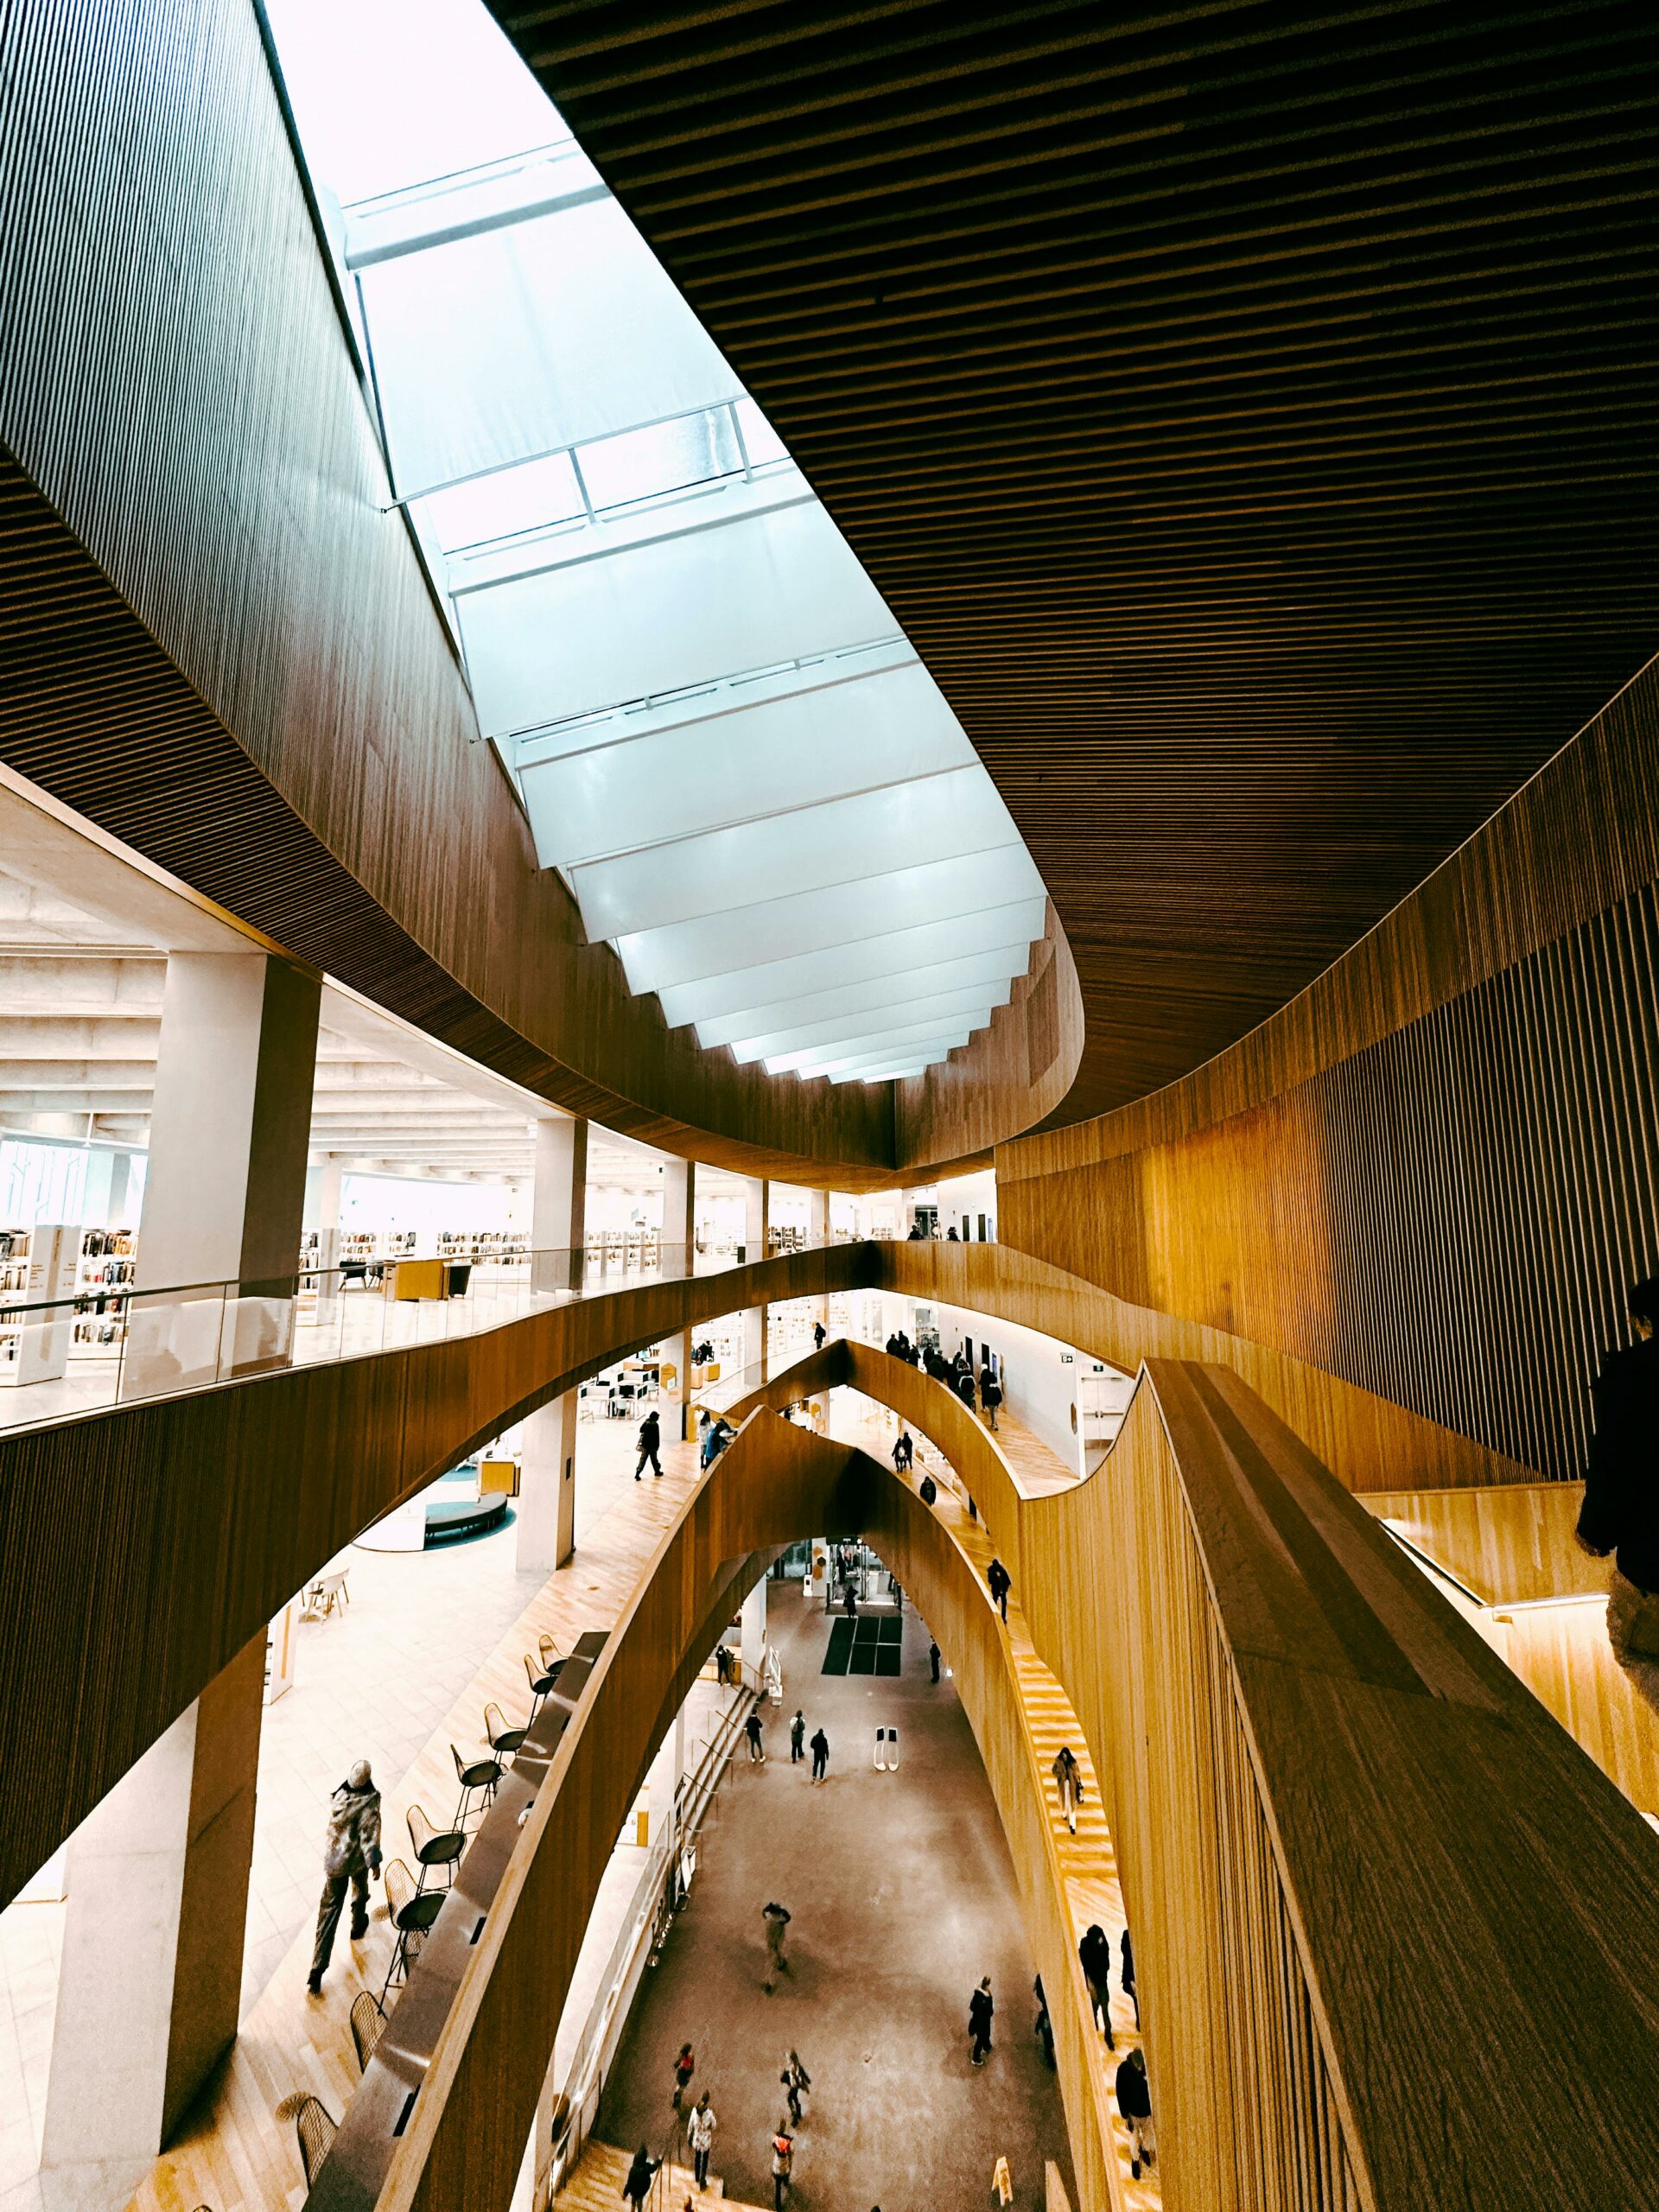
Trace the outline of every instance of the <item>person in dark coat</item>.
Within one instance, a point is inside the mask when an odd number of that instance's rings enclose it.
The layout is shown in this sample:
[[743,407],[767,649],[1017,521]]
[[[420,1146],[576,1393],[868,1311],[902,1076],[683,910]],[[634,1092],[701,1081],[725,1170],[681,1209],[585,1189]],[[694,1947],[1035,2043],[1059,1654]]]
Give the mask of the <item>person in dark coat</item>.
[[367,1761],[358,1761],[331,1796],[325,1846],[325,1876],[308,1986],[312,1995],[321,1995],[322,1976],[328,1964],[348,1888],[352,1896],[351,1940],[362,1942],[368,1930],[368,1887],[371,1872],[378,1877],[381,1865],[381,1801]]
[[1109,2047],[1116,2049],[1109,2009],[1109,1987],[1111,1961],[1110,1941],[1099,1923],[1091,1923],[1078,1943],[1078,1954],[1096,2024],[1103,2025]]
[[1141,2023],[1135,1973],[1134,1955],[1130,1935],[1126,1927],[1121,1937],[1121,1981],[1125,1993],[1130,1997],[1135,2007],[1136,2028],[1139,2031]]
[[1052,2024],[1041,1976],[1039,1973],[1034,1979],[1033,1990],[1039,2009],[1033,2030],[1041,2041],[1046,2063],[1052,2070],[1055,2064]]
[[636,1467],[634,1478],[639,1481],[647,1463],[651,1464],[655,1477],[660,1478],[664,1471],[659,1459],[660,1427],[658,1411],[653,1407],[642,1423],[639,1433],[639,1457]]
[[815,1351],[822,1351],[828,1333],[822,1320],[815,1322],[813,1332]]
[[913,1440],[906,1428],[902,1430],[893,1448],[892,1455],[896,1471],[899,1472],[908,1471],[913,1463]]
[[766,1758],[762,1738],[762,1724],[758,1712],[752,1709],[744,1724],[749,1748],[749,1759],[751,1764],[765,1764]]
[[931,1639],[928,1654],[931,1669],[931,1681],[937,1684],[940,1679],[940,1672],[941,1651],[936,1641]]
[[994,1556],[987,1569],[987,1581],[993,1600],[999,1606],[1002,1620],[1006,1624],[1007,1618],[1007,1598],[1011,1586],[1011,1577],[999,1558]]
[[980,1380],[980,1402],[987,1427],[995,1432],[997,1428],[996,1412],[1002,1402],[1002,1394],[1000,1384],[993,1370],[988,1366],[982,1370]]
[[919,1495],[923,1503],[930,1506],[936,1503],[938,1493],[937,1485],[931,1475],[925,1474],[919,1485]]
[[985,2056],[992,2048],[992,2021],[995,2010],[989,1976],[985,1976],[970,1997],[969,2016],[970,2039],[970,2061],[976,2067],[982,2065]]
[[815,1783],[826,1778],[830,1745],[824,1732],[821,1726],[811,1738],[810,1746],[812,1754],[811,1781]]
[[1659,1712],[1659,1341],[1654,1335],[1659,1318],[1659,1276],[1637,1283],[1626,1301],[1635,1342],[1605,1357],[1594,1386],[1594,1429],[1577,1534],[1581,1546],[1597,1557],[1616,1554],[1606,1614],[1607,1634],[1613,1656],[1646,1703]]
[[970,1412],[974,1410],[976,1400],[975,1380],[971,1369],[963,1369],[957,1374],[954,1388],[959,1398]]
[[635,2212],[639,2212],[650,2191],[652,2179],[661,2161],[650,2158],[646,2146],[642,2144],[633,2157],[620,2194],[628,2199]]
[[798,1764],[803,1759],[805,1737],[805,1726],[803,1710],[798,1709],[790,1726],[791,1764]]
[[1117,2067],[1115,2078],[1115,2089],[1121,2113],[1130,2133],[1132,2152],[1131,2171],[1133,2178],[1139,2179],[1142,2163],[1152,2164],[1156,2158],[1148,2079],[1143,2054],[1138,2047],[1129,2051]]

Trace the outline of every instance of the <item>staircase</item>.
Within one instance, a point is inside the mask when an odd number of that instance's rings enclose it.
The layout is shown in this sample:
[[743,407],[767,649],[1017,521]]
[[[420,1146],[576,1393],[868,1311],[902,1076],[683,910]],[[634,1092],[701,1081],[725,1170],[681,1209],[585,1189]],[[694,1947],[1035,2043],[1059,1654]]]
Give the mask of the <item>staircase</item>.
[[[590,2138],[572,2175],[554,2202],[563,2212],[619,2212],[623,2202],[620,2192],[632,2161],[632,2153]],[[707,2190],[696,2191],[690,2167],[671,2163],[660,2169],[646,2202],[646,2212],[683,2212],[688,2203],[700,2212],[715,2206],[730,2207],[730,2212],[767,2212],[767,2209],[744,2205],[726,2197],[722,2182],[712,2174]]]

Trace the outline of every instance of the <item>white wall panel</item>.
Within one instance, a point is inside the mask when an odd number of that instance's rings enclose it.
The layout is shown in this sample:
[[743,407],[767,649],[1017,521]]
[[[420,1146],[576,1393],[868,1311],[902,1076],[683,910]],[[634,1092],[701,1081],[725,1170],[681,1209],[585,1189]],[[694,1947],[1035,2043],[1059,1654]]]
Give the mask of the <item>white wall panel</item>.
[[564,866],[948,768],[976,766],[976,757],[931,676],[918,663],[741,707],[677,728],[535,762],[520,761],[520,784],[543,866]]
[[455,602],[481,726],[496,737],[569,715],[891,633],[893,617],[825,511],[810,497],[744,513],[721,525],[711,519],[722,493],[685,505],[685,530],[458,594]]
[[1005,944],[1026,948],[1014,974],[1028,965],[1029,945],[1044,932],[1045,903],[1039,895],[912,927],[906,927],[785,958],[763,958],[758,964],[661,989],[659,995],[665,1018],[672,1027],[734,1017],[795,998],[803,999],[842,984],[853,985],[931,966],[959,955],[982,953]]
[[871,980],[814,994],[778,1000],[768,1005],[697,1025],[698,1042],[706,1049],[730,1044],[741,1058],[741,1048],[788,1024],[865,1013],[898,1002],[921,1003],[939,995],[976,986],[988,986],[988,995],[1001,989],[1002,1002],[1012,978],[1026,972],[1029,960],[1028,939],[984,954],[919,968],[901,969]]
[[639,994],[753,966],[764,956],[779,960],[960,915],[970,917],[987,905],[1045,896],[1039,876],[1022,843],[1011,843],[997,850],[900,871],[870,882],[775,899],[667,928],[624,936],[616,942],[632,989]]
[[769,1062],[803,1047],[830,1046],[850,1036],[866,1035],[891,1020],[905,1018],[917,1022],[950,1017],[970,1019],[977,1024],[988,1020],[994,1008],[1007,1001],[1012,986],[1006,981],[997,986],[983,984],[928,996],[917,993],[904,993],[861,1014],[846,1014],[776,1031],[732,1046],[733,1057],[741,1065],[764,1058]]
[[809,1047],[772,1057],[765,1063],[770,1074],[795,1069],[804,1072],[823,1072],[833,1065],[851,1065],[904,1046],[938,1045],[948,1038],[954,1043],[965,1042],[975,1027],[968,1017],[953,1017],[930,1022],[895,1024],[873,1030],[863,1037],[848,1037],[831,1047]]

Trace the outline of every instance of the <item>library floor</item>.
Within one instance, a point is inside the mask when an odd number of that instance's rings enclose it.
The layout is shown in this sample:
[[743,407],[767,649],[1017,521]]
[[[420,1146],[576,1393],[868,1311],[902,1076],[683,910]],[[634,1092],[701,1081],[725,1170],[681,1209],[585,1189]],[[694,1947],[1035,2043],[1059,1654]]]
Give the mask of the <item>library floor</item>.
[[[1020,2208],[1042,2205],[1046,2157],[1071,2181],[1058,2088],[1033,2032],[1033,1970],[1020,1917],[1014,1874],[990,1791],[963,1712],[949,1681],[930,1681],[925,1624],[907,1606],[899,1678],[821,1673],[832,1622],[802,1602],[798,1584],[772,1585],[768,1628],[783,1655],[785,1702],[766,1713],[766,1764],[738,1762],[702,1843],[693,1897],[645,1991],[612,2069],[594,2133],[611,2145],[674,2146],[671,2078],[680,2044],[694,2044],[696,2093],[707,2088],[720,2123],[711,2165],[731,2199],[771,2202],[769,2139],[784,2108],[778,2074],[793,2046],[813,2079],[796,2152],[791,2204],[798,2209],[989,2203],[996,2158],[1007,2157]],[[982,2069],[969,2064],[967,2000],[981,1974],[990,1974],[997,2006],[994,2052]],[[790,1764],[787,1720],[798,1705],[831,1744],[828,1780],[814,1787],[809,1764]],[[773,1897],[790,1910],[786,1974],[767,1995],[761,1910]],[[897,1726],[900,1763],[895,1773],[874,1767],[875,1726]]]

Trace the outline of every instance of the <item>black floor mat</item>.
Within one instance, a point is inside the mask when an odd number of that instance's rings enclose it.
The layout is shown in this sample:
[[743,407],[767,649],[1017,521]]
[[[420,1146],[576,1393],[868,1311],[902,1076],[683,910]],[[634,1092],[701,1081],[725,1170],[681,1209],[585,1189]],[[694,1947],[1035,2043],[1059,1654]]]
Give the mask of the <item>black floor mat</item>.
[[838,1618],[831,1625],[822,1671],[830,1675],[861,1675],[893,1677],[901,1672],[903,1619],[898,1615],[882,1617],[865,1614],[854,1618]]

